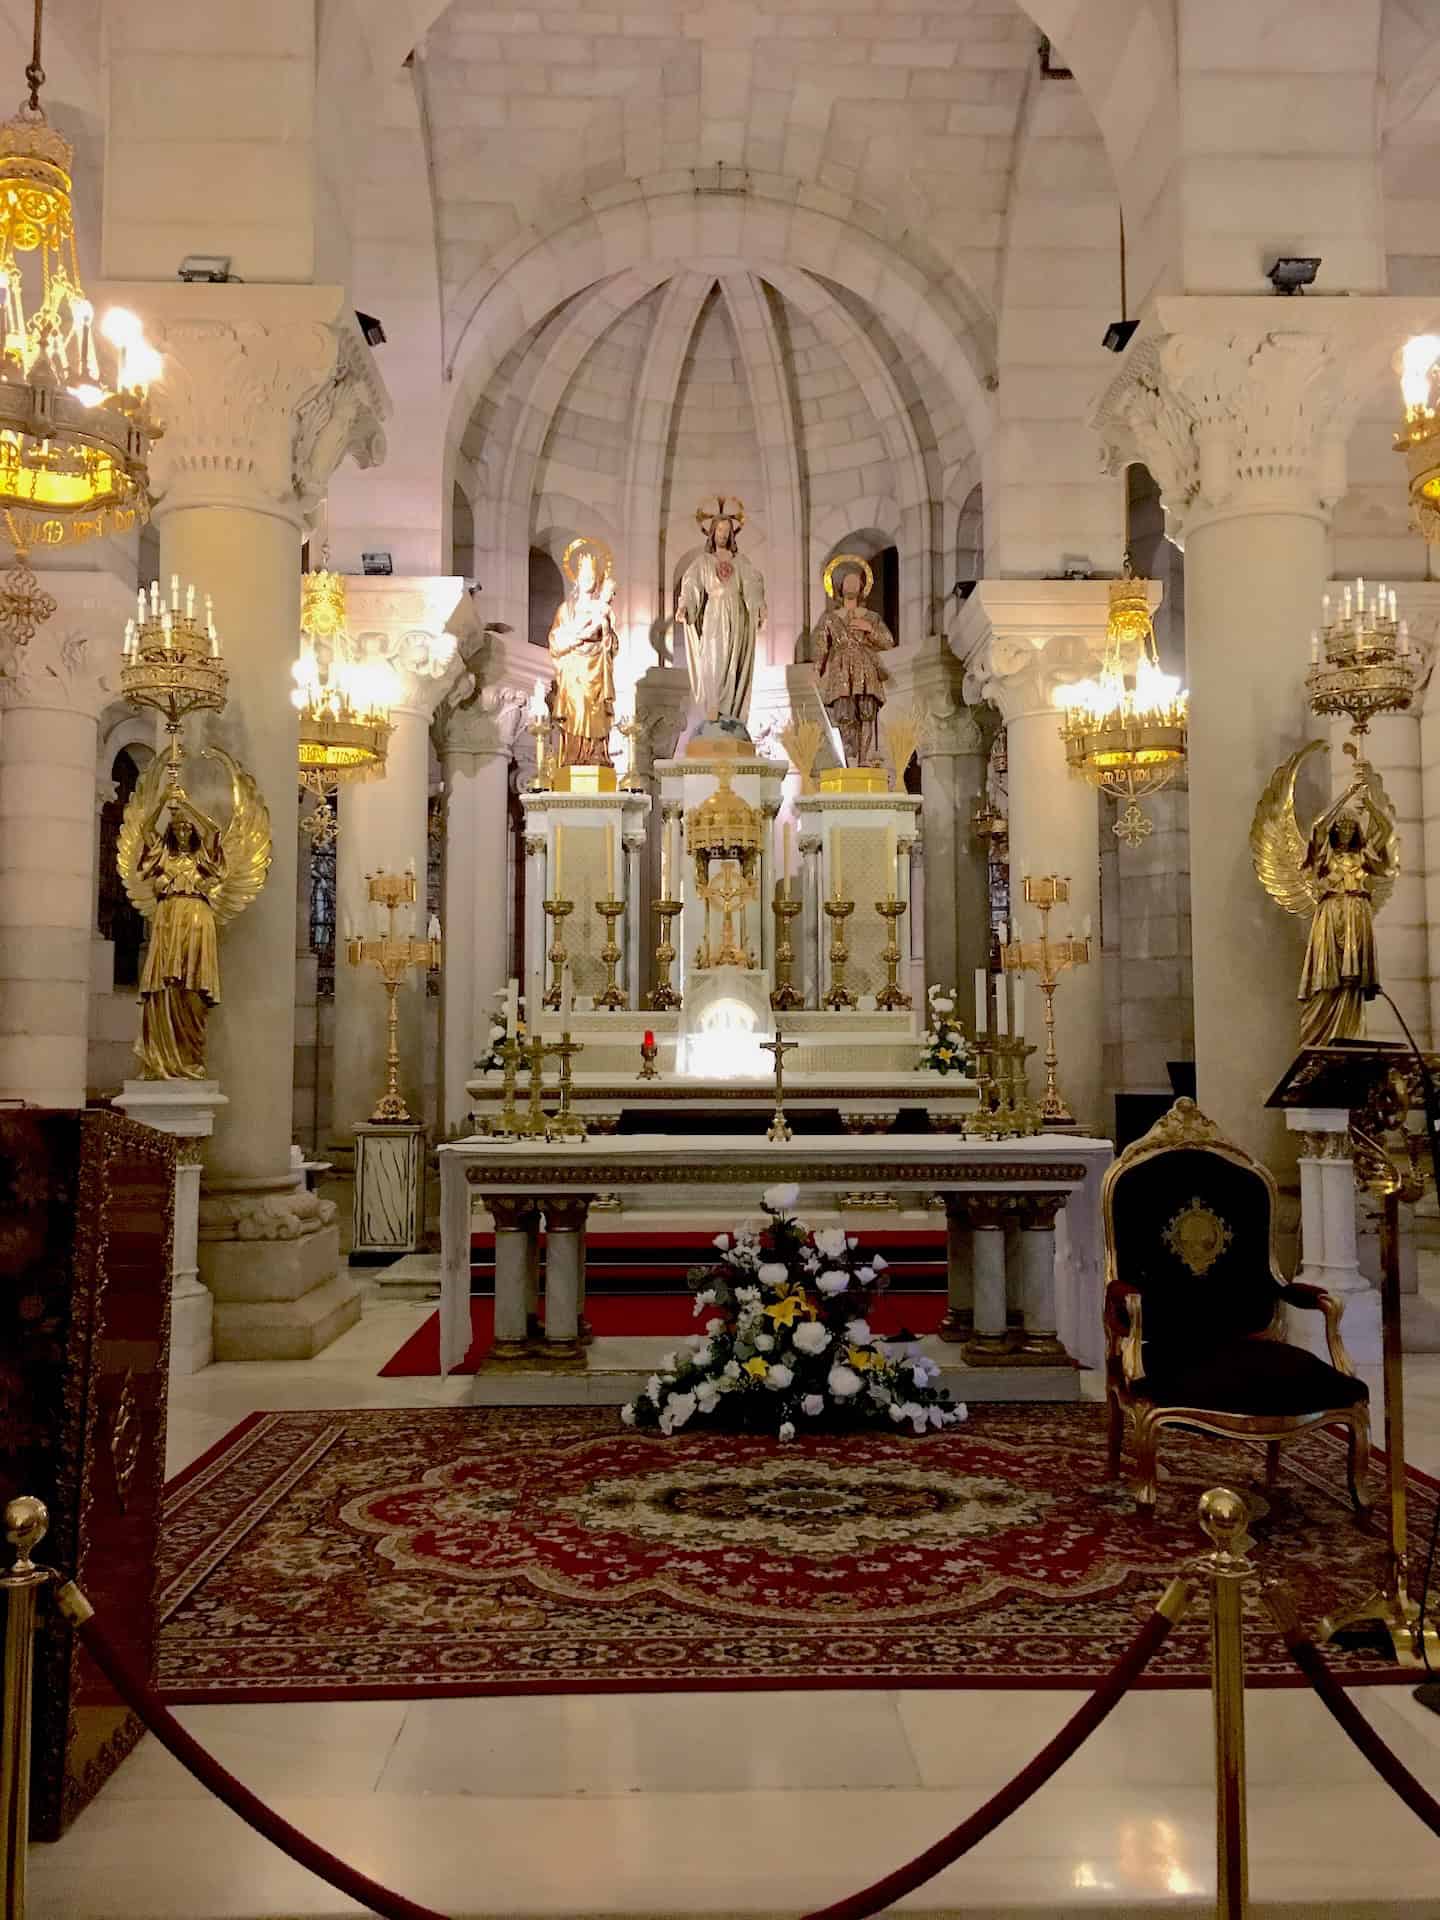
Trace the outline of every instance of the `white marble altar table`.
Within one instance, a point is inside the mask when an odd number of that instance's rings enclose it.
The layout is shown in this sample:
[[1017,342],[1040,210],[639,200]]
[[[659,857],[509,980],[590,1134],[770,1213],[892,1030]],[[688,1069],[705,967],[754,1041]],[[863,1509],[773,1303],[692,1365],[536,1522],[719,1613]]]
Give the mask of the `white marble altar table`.
[[673,1206],[728,1204],[737,1220],[758,1213],[761,1193],[774,1183],[798,1184],[801,1212],[818,1197],[865,1186],[942,1196],[947,1218],[951,1309],[973,1309],[973,1343],[1001,1350],[1007,1343],[1007,1227],[1011,1229],[1011,1292],[1024,1310],[1023,1357],[1037,1363],[1099,1365],[1102,1351],[1099,1183],[1113,1153],[1109,1141],[1059,1134],[993,1142],[930,1136],[808,1137],[780,1143],[727,1136],[635,1135],[546,1145],[471,1137],[439,1146],[442,1233],[441,1368],[448,1374],[462,1361],[470,1342],[471,1221],[474,1201],[481,1200],[495,1222],[495,1359],[502,1363],[528,1354],[527,1321],[536,1301],[542,1216],[546,1234],[545,1349],[559,1360],[575,1353],[584,1298],[585,1230],[589,1202],[597,1193],[663,1189]]
[[[902,1110],[921,1110],[929,1114],[932,1130],[957,1129],[978,1104],[978,1083],[957,1073],[943,1076],[925,1070],[804,1074],[786,1068],[785,1099],[787,1110],[839,1111],[846,1132],[867,1132],[888,1130]],[[667,1076],[641,1081],[632,1070],[625,1073],[577,1073],[573,1076],[571,1104],[592,1126],[612,1127],[626,1110],[649,1109],[659,1125],[669,1116],[716,1110],[770,1116],[774,1109],[774,1074],[759,1078],[706,1079],[689,1076]],[[496,1073],[467,1081],[478,1121],[499,1109],[504,1098],[501,1076]],[[522,1079],[519,1097],[522,1103],[527,1082]]]

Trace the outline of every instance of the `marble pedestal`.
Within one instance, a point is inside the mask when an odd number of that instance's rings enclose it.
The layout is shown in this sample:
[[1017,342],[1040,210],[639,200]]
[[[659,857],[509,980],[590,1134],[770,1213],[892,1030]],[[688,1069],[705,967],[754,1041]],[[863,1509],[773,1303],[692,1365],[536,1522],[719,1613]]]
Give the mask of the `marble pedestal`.
[[202,1276],[215,1300],[214,1353],[215,1360],[281,1360],[313,1358],[361,1317],[360,1285],[346,1272],[341,1272],[334,1203],[305,1190],[297,1174],[206,1188],[200,1203],[200,1259]]
[[199,1141],[211,1135],[217,1110],[229,1104],[217,1081],[173,1080],[127,1080],[114,1103],[130,1116],[180,1140],[176,1172],[171,1297],[170,1370],[172,1376],[193,1374],[208,1366],[214,1356],[214,1301],[198,1274],[198,1233],[201,1169]]
[[401,1254],[418,1251],[424,1243],[424,1212],[425,1126],[418,1122],[401,1123],[369,1121],[354,1125],[354,1184],[352,1253]]
[[[1356,1368],[1379,1368],[1381,1361],[1380,1295],[1366,1280],[1359,1265],[1356,1218],[1356,1193],[1349,1141],[1349,1114],[1343,1110],[1297,1108],[1286,1111],[1286,1126],[1299,1137],[1302,1264],[1295,1279],[1324,1289],[1344,1305],[1342,1332],[1347,1350]],[[1288,1339],[1328,1361],[1323,1317],[1313,1312],[1287,1310]]]

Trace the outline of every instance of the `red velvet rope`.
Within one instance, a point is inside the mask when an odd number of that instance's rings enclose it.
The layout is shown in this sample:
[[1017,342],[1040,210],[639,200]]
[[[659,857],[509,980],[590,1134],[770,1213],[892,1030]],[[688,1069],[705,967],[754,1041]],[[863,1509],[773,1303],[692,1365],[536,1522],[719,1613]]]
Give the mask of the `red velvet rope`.
[[184,1729],[150,1687],[131,1671],[93,1617],[76,1628],[85,1647],[120,1696],[136,1712],[163,1746],[212,1793],[258,1832],[301,1865],[350,1898],[386,1920],[446,1920],[446,1916],[390,1891],[351,1867],[278,1815],[239,1781]]
[[1294,1628],[1282,1628],[1289,1652],[1332,1716],[1384,1780],[1418,1818],[1440,1838],[1440,1804],[1401,1761],[1345,1693],[1316,1645]]
[[1020,1808],[1067,1761],[1116,1706],[1176,1624],[1168,1615],[1157,1610],[1151,1615],[1107,1677],[1038,1754],[983,1806],[914,1859],[864,1890],[804,1916],[804,1920],[861,1920],[880,1912],[927,1881],[970,1850]]

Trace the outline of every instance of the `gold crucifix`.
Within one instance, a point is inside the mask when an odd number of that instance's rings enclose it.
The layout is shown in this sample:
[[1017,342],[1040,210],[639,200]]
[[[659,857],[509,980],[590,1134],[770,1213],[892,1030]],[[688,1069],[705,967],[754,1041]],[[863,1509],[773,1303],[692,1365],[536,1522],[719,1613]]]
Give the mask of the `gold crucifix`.
[[766,1135],[769,1140],[776,1143],[786,1142],[793,1138],[792,1131],[785,1119],[783,1109],[783,1060],[786,1053],[798,1047],[800,1042],[783,1040],[778,1023],[773,1041],[759,1043],[763,1051],[770,1051],[774,1057],[775,1091],[775,1111]]

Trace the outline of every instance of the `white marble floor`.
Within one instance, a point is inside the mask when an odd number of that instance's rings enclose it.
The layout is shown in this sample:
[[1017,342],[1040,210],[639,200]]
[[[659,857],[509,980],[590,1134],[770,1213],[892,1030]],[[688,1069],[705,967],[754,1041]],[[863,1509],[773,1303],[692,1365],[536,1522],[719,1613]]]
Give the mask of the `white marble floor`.
[[[921,1848],[979,1803],[1049,1737],[1080,1696],[1049,1691],[828,1691],[188,1708],[180,1717],[246,1782],[318,1839],[385,1883],[452,1916],[795,1915],[863,1885]],[[1027,1809],[899,1910],[940,1916],[1147,1916],[1213,1912],[1213,1808],[1208,1697],[1196,1692],[1136,1693]],[[1285,1690],[1249,1694],[1251,1864],[1255,1914],[1307,1920],[1440,1915],[1440,1845],[1379,1783],[1308,1693]],[[252,1920],[359,1913],[249,1832],[148,1739],[59,1845],[32,1850],[30,1920]],[[375,1371],[430,1309],[387,1300],[314,1363],[217,1366],[174,1385],[169,1462],[174,1472],[254,1408],[464,1404],[469,1381],[377,1380]],[[1432,1789],[1440,1795],[1440,1722],[1398,1688],[1356,1690],[1364,1710]],[[1408,1366],[1412,1461],[1440,1472],[1440,1355]]]

